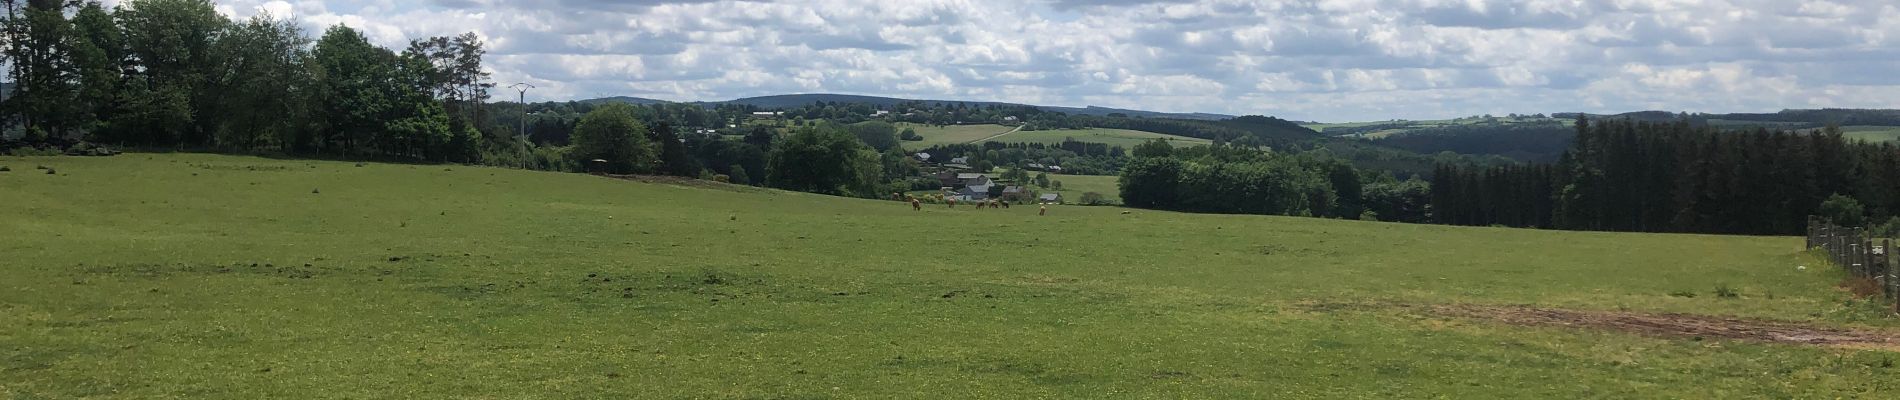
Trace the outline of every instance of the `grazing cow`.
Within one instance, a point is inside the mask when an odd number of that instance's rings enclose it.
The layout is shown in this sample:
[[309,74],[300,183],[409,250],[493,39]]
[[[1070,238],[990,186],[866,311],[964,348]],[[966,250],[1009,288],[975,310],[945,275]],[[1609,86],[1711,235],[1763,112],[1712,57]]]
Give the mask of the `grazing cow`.
[[1044,206],[1040,206],[1039,215],[1040,216],[1046,216],[1047,210],[1047,208],[1045,204]]
[[948,208],[952,208],[953,209],[956,205],[956,199],[954,198],[946,198],[946,201],[948,205]]
[[917,211],[921,211],[921,203],[914,197],[909,199],[910,205],[912,205],[913,209]]
[[1001,201],[1001,206],[1005,209],[1006,209],[1010,208],[1011,204],[1007,201],[1003,201],[1002,203]]

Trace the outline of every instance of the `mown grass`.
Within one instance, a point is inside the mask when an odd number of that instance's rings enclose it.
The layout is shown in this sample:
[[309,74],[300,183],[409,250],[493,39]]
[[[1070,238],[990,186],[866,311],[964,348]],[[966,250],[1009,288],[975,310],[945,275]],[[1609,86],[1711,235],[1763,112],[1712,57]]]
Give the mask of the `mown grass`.
[[979,141],[1014,129],[1013,127],[991,124],[937,126],[909,123],[898,123],[897,128],[900,132],[905,129],[913,129],[925,140],[919,141],[903,141],[902,146],[906,149],[916,150],[944,144],[963,144]]
[[[229,156],[135,154],[109,158],[0,158],[0,258],[0,398],[683,398],[1877,398],[1900,390],[1892,352],[1639,336],[1582,329],[1531,328],[1425,317],[1375,308],[1331,311],[1305,306],[1314,303],[1521,304],[1582,309],[1679,312],[1892,327],[1894,320],[1832,288],[1841,276],[1800,253],[1798,238],[1562,232],[1391,224],[1257,216],[1199,215],[1092,207],[974,211],[792,193],[645,184],[586,176],[483,168],[291,161]],[[1719,286],[1734,289],[1735,299],[1712,295]]]
[[1071,139],[1082,142],[1099,143],[1131,149],[1135,146],[1156,138],[1166,139],[1173,145],[1177,147],[1205,145],[1211,143],[1209,140],[1141,131],[1104,128],[1090,128],[1086,129],[1029,131],[1017,132],[991,140],[1006,143],[1036,143],[1055,144]]

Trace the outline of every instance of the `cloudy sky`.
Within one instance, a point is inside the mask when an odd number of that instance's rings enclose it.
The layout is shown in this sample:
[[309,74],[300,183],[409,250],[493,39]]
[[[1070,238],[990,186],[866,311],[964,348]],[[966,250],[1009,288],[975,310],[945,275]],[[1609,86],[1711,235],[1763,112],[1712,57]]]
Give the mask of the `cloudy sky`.
[[315,33],[335,23],[356,27],[385,46],[399,47],[413,38],[474,31],[492,45],[488,62],[498,83],[530,82],[540,86],[530,100],[560,100],[626,95],[672,100],[721,100],[755,95],[822,92],[1075,106],[1094,105],[1163,111],[1274,115],[1292,119],[1328,121],[1437,118],[1479,114],[1669,110],[1736,112],[1818,107],[1900,108],[1900,3],[1893,0],[1166,0],[866,0],[754,1],[708,0],[218,0],[220,11],[238,18],[263,12],[300,21]]

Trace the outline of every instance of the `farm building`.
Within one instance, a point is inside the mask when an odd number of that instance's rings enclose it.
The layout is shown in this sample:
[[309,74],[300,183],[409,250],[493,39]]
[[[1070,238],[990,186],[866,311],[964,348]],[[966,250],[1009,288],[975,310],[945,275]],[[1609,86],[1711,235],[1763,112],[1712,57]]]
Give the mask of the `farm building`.
[[1057,193],[1049,193],[1047,194],[1043,194],[1039,199],[1041,203],[1046,204],[1062,204],[1062,198],[1061,194]]
[[950,197],[958,199],[960,201],[984,201],[990,198],[986,187],[981,189],[974,187],[966,187],[955,190]]

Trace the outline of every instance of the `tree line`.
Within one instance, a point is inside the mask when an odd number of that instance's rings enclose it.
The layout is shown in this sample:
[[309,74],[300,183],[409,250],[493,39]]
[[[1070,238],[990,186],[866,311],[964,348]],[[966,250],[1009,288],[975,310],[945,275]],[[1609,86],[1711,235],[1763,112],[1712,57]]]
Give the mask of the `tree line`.
[[265,15],[235,22],[218,13],[208,0],[131,0],[109,10],[97,1],[4,0],[4,55],[14,87],[0,109],[27,144],[59,146],[82,140],[125,146],[236,151],[270,150],[284,153],[464,162],[477,160],[484,137],[479,126],[490,86],[481,65],[485,46],[475,34],[417,39],[400,52],[372,45],[360,31],[339,25],[311,40],[294,22]]
[[1400,181],[1387,174],[1354,168],[1349,162],[1319,153],[1281,154],[1222,144],[1175,149],[1164,140],[1152,140],[1131,150],[1133,158],[1122,170],[1119,180],[1124,204],[1135,207],[1194,212],[1301,216],[1410,222],[1429,221],[1429,187],[1417,180]]
[[1462,225],[1494,225],[1585,230],[1781,235],[1801,233],[1807,216],[1817,214],[1832,195],[1852,202],[1877,221],[1892,218],[1900,209],[1900,149],[1891,144],[1875,144],[1846,140],[1835,127],[1812,133],[1762,130],[1727,132],[1684,120],[1665,123],[1624,120],[1578,120],[1575,125],[1577,139],[1556,164],[1483,168],[1442,165],[1433,176],[1433,205],[1437,222]]

